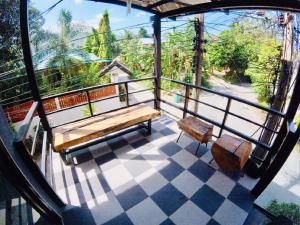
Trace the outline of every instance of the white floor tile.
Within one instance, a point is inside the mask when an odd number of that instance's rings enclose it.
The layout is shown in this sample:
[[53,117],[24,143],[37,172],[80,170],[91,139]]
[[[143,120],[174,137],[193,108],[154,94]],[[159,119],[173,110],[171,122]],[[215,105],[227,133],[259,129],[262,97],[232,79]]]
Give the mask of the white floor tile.
[[209,186],[220,194],[226,197],[229,195],[235,185],[235,182],[231,179],[220,172],[218,171],[216,171],[211,178],[207,181],[207,185]]
[[136,182],[140,185],[149,196],[151,195],[160,189],[168,183],[168,181],[154,169],[151,169],[149,170],[135,178]]
[[242,225],[246,219],[248,214],[243,210],[229,200],[227,198],[214,215],[213,218],[218,222],[223,225]]
[[183,193],[186,197],[191,198],[193,194],[197,191],[202,187],[204,183],[203,182],[188,171],[187,170],[183,172],[178,176],[171,182],[177,189]]
[[175,161],[184,168],[186,169],[188,168],[195,163],[198,159],[198,158],[193,155],[189,152],[185,150],[184,150],[179,151],[179,152],[172,156],[172,159]]
[[170,218],[175,224],[182,225],[203,225],[207,224],[211,217],[193,203],[190,201],[188,201],[174,213],[170,216]]
[[115,189],[128,182],[133,178],[127,170],[123,165],[119,165],[107,171],[104,171],[104,175],[107,181],[111,188],[111,189]]
[[95,220],[96,224],[102,224],[108,221],[124,212],[124,211],[112,192],[107,193],[100,196],[95,199],[95,206],[91,208],[90,209]]
[[167,217],[159,207],[149,198],[148,198],[143,201],[127,211],[127,214],[131,220],[135,225],[158,225],[166,219],[167,219]]

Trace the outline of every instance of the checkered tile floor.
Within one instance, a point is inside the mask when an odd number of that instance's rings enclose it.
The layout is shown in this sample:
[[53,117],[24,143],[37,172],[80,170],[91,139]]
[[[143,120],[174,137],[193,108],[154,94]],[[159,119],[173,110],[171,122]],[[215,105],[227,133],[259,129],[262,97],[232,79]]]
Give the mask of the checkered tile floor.
[[212,156],[205,146],[201,146],[197,156],[194,155],[198,144],[184,134],[178,143],[175,142],[179,132],[175,121],[164,115],[153,121],[152,135],[148,136],[142,130],[130,133],[125,135],[91,147],[74,157],[74,166],[64,166],[58,154],[53,156],[53,166],[56,191],[66,203],[88,208],[96,224],[130,225],[165,225],[169,224],[188,225],[205,224],[242,225],[251,209],[254,198],[249,194],[249,190],[254,186],[256,181],[246,176],[241,177],[240,174],[230,174],[220,171],[215,163],[207,165]]

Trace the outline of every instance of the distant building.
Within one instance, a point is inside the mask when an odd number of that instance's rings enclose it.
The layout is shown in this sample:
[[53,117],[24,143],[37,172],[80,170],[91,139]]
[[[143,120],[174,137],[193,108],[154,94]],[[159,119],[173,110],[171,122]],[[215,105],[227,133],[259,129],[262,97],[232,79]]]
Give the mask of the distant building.
[[114,59],[111,63],[100,71],[99,77],[101,77],[105,75],[109,75],[111,80],[111,82],[120,82],[124,81],[129,80],[129,77],[133,75],[133,73],[117,59]]

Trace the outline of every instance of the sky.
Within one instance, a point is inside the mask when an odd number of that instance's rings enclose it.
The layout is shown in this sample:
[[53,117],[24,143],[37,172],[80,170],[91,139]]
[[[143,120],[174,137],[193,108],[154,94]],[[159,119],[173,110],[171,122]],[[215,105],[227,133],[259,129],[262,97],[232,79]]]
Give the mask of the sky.
[[[108,9],[109,14],[111,29],[114,30],[138,24],[145,23],[150,23],[143,26],[149,31],[147,32],[152,33],[152,25],[150,21],[152,14],[139,10],[135,9],[131,9],[131,11],[127,16],[127,7],[110,4],[97,2],[82,0],[64,0],[55,7],[52,11],[45,15],[45,23],[44,28],[53,32],[58,32],[58,26],[57,22],[59,15],[60,9],[66,9],[71,11],[73,18],[73,24],[83,24],[89,27],[93,27],[97,28],[100,19],[105,9]],[[220,30],[224,29],[224,26],[213,25],[213,26],[208,23],[216,23],[228,20],[229,24],[233,20],[235,16],[231,15],[227,16],[221,12],[216,13],[210,13],[205,16],[205,20],[208,24],[207,31],[213,34],[217,34]],[[57,2],[57,0],[31,0],[33,6],[40,10],[41,13]],[[177,26],[187,22],[183,20],[195,17],[193,16],[182,18],[178,18],[178,21],[174,22],[168,22],[162,23],[162,30],[173,26]]]

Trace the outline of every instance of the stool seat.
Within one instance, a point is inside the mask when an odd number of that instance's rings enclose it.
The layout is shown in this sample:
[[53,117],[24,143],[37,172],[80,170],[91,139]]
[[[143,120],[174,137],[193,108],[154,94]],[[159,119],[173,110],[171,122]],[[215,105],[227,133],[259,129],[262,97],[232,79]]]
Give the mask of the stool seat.
[[207,143],[212,139],[213,125],[208,124],[194,117],[190,116],[187,117],[178,121],[178,125],[180,129],[189,135],[193,138],[202,143]]
[[212,147],[211,151],[214,159],[220,167],[222,169],[229,172],[240,171],[242,170],[250,155],[252,149],[252,145],[250,142],[225,134],[215,141]]

